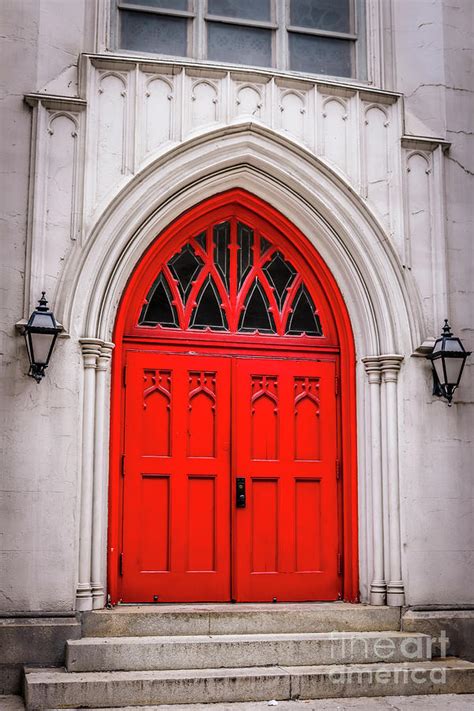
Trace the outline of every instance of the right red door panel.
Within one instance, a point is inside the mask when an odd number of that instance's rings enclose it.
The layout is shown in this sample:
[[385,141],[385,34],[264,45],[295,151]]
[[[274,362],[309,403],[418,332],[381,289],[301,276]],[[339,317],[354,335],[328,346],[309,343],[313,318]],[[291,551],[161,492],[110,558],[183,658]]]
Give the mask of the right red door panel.
[[234,411],[233,415],[234,475],[245,480],[246,508],[235,508],[234,561],[234,598],[239,601],[304,600],[336,600],[341,590],[338,562],[339,546],[335,362],[245,359],[236,358],[234,368]]

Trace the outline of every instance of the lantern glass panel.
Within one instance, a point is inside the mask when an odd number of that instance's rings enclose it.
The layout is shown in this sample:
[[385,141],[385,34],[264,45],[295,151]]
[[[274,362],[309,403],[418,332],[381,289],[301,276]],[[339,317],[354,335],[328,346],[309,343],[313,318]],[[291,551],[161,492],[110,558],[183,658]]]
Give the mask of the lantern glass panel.
[[51,348],[57,334],[52,334],[32,333],[31,335],[33,354],[33,362],[39,365],[46,365],[47,363]]
[[443,365],[444,360],[441,358],[437,358],[432,361],[433,364],[439,381],[441,384],[445,384],[445,375]]
[[463,359],[459,358],[445,358],[445,366],[447,377],[447,384],[457,385],[459,377],[463,364]]
[[445,346],[445,351],[454,352],[464,352],[464,350],[461,344],[458,339],[453,339],[448,341],[447,346],[446,348]]
[[51,313],[42,313],[37,311],[34,316],[30,325],[33,329],[50,329],[55,327],[56,325]]

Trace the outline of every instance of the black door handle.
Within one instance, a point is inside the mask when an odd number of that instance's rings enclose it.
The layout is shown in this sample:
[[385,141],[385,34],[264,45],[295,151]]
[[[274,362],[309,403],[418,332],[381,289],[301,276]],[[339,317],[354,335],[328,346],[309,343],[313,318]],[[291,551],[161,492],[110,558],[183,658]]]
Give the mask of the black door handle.
[[236,477],[236,508],[246,508],[246,483],[245,478],[241,477]]

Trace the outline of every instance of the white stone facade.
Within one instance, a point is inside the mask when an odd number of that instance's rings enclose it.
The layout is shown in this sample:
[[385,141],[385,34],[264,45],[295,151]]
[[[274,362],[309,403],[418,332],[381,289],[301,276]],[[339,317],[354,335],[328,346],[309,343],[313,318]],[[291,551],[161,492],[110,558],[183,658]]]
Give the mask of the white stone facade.
[[[474,385],[469,360],[452,408],[431,396],[430,366],[423,357],[447,317],[468,350],[473,350],[472,249],[472,33],[474,4],[469,0],[366,0],[369,82],[360,82],[113,52],[110,43],[110,0],[2,0],[4,27],[2,241],[2,436],[4,448],[0,494],[0,611],[87,609],[105,604],[106,581],[109,372],[116,308],[132,270],[154,237],[179,214],[207,197],[232,187],[244,187],[283,212],[315,245],[336,278],[351,316],[357,355],[357,394],[360,594],[363,601],[396,605],[474,603],[472,430]],[[27,352],[14,324],[30,315],[43,289],[64,330],[42,385],[27,377]]]

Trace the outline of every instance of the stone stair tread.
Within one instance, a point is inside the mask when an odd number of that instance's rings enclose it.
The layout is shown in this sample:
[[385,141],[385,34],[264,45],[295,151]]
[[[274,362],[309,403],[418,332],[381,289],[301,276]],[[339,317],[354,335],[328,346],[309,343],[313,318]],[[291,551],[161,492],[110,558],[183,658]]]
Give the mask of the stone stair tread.
[[431,637],[423,634],[405,634],[400,632],[354,633],[341,632],[333,633],[312,633],[235,634],[213,635],[103,637],[99,638],[89,637],[67,643],[66,666],[70,672],[92,671],[135,670],[260,667],[291,665],[303,665],[359,663],[429,659],[431,655]]
[[442,668],[474,671],[474,662],[452,657],[428,660],[404,662],[382,662],[363,664],[326,665],[304,666],[280,666],[229,668],[190,669],[182,670],[153,670],[141,671],[69,672],[64,668],[37,668],[29,667],[25,668],[25,675],[28,683],[81,683],[94,680],[98,681],[119,680],[156,680],[172,678],[179,679],[214,677],[223,676],[227,677],[271,675],[276,676],[284,674],[289,675],[304,675],[311,674],[341,672],[350,670],[355,672],[383,670],[390,671],[397,669],[421,669]]
[[[54,708],[139,706],[186,703],[277,700],[368,696],[401,694],[406,695],[425,693],[474,693],[474,663],[454,658],[414,662],[306,666],[302,667],[286,666],[236,668],[142,671],[68,672],[64,669],[27,669],[25,677],[25,693],[28,711],[36,711]],[[383,674],[384,682],[377,683],[378,675]],[[435,669],[442,681],[433,679]],[[421,674],[423,687],[418,680]],[[400,684],[405,678],[409,681]]]
[[[415,695],[407,697],[398,696],[354,697],[306,700],[278,700],[278,711],[340,711],[352,709],[359,711],[392,711],[396,708],[404,711],[417,709],[421,711],[447,711],[448,707],[452,711],[471,711],[474,707],[474,694],[434,694],[430,695]],[[139,711],[268,711],[268,700],[257,702],[228,702],[208,703],[141,706]],[[128,706],[107,708],[107,711],[130,711],[136,707]],[[103,711],[103,709],[92,708],[87,711]],[[68,711],[82,711],[77,707]],[[59,709],[50,709],[47,711],[59,711]]]
[[379,631],[360,632],[356,631],[306,632],[226,634],[191,635],[164,635],[130,636],[86,637],[76,640],[67,641],[68,646],[75,647],[94,645],[108,645],[115,644],[120,645],[135,644],[146,645],[150,644],[209,643],[215,642],[224,643],[238,643],[286,641],[293,641],[342,640],[355,638],[359,639],[376,639],[380,637],[399,639],[409,638],[418,639],[426,639],[430,636],[424,633],[393,631]]
[[83,635],[89,637],[130,636],[208,634],[297,633],[301,632],[364,631],[400,630],[400,608],[381,606],[377,607],[353,603],[331,602],[327,603],[268,603],[258,604],[244,603],[236,605],[227,603],[211,604],[198,604],[120,605],[111,610],[96,610],[84,613],[83,622]]

